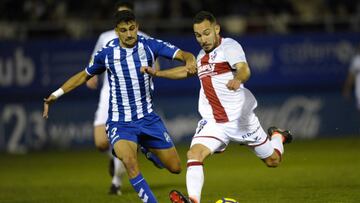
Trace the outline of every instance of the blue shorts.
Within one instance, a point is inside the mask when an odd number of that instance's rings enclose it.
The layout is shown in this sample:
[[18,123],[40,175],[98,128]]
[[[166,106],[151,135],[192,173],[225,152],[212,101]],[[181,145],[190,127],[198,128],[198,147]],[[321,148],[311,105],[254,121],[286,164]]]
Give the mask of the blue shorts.
[[106,131],[109,140],[112,146],[113,147],[116,142],[120,140],[126,140],[134,142],[142,146],[147,148],[162,149],[166,149],[170,148],[174,146],[172,141],[168,133],[166,128],[161,119],[156,113],[153,112],[138,120],[129,122],[117,122],[109,121],[107,122]]

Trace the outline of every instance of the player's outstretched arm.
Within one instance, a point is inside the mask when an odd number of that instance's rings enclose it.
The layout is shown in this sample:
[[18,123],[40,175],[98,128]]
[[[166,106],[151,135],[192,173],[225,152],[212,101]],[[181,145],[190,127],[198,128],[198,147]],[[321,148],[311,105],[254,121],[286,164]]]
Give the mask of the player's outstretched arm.
[[163,70],[159,70],[161,71],[156,70],[151,67],[141,67],[141,71],[142,73],[146,73],[152,76],[153,77],[159,77],[164,78],[177,80],[178,79],[183,79],[188,77],[192,75],[188,74],[188,70],[187,70],[186,66],[179,66],[174,68]]
[[185,62],[186,72],[188,73],[188,77],[189,76],[196,74],[197,71],[196,60],[194,56],[194,55],[189,52],[183,51],[184,50],[179,50],[176,54],[175,59],[178,60]]
[[227,85],[226,85],[229,90],[237,90],[240,86],[241,84],[246,82],[249,78],[251,74],[250,71],[248,64],[244,62],[240,62],[235,64],[236,70],[236,72],[233,79],[228,81]]
[[191,53],[180,50],[179,50],[174,58],[174,59],[182,61],[186,63],[185,66],[178,66],[170,69],[160,70],[154,69],[151,67],[142,67],[141,70],[142,73],[146,73],[152,76],[153,77],[160,77],[170,79],[183,79],[192,76],[196,73],[197,69],[196,68],[196,62],[195,58]]
[[48,118],[49,110],[50,105],[54,102],[61,96],[65,93],[69,92],[77,87],[81,85],[91,78],[85,71],[82,71],[73,76],[62,85],[61,88],[60,88],[52,93],[51,94],[50,96],[44,99],[44,104],[43,117],[47,119]]

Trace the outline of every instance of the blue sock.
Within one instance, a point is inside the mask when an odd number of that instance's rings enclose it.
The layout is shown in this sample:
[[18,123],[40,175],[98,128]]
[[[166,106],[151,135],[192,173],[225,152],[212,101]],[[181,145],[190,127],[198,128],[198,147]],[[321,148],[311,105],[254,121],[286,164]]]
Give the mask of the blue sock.
[[157,203],[157,201],[149,186],[146,181],[143,177],[141,173],[138,173],[140,174],[136,177],[132,179],[130,179],[130,182],[140,198],[144,203]]

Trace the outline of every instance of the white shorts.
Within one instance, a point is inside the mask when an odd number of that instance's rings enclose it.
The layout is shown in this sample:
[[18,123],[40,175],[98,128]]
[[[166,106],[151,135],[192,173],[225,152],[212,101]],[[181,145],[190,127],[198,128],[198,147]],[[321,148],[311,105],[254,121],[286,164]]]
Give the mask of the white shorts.
[[198,126],[196,130],[195,134],[192,140],[191,145],[200,144],[205,146],[210,149],[211,153],[224,151],[231,140],[238,143],[244,144],[252,148],[254,152],[259,158],[263,159],[273,155],[274,149],[270,142],[267,135],[262,128],[258,119],[256,115],[252,112],[246,118],[232,121],[224,123],[216,123],[215,121],[203,119],[198,122]]
[[95,117],[93,125],[95,126],[104,125],[105,125],[108,117],[109,99],[109,87],[107,84],[103,84],[103,86],[100,92],[100,95],[97,109],[95,113]]

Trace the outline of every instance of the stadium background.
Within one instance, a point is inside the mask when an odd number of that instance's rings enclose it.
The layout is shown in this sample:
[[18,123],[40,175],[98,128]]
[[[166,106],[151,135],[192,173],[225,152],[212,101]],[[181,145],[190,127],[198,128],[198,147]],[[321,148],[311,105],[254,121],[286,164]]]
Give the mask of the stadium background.
[[[295,136],[294,148],[299,150],[293,154],[313,153],[306,151],[312,143],[319,143],[316,153],[324,149],[324,157],[315,156],[321,160],[331,157],[337,143],[343,143],[355,158],[346,163],[350,170],[341,174],[350,174],[359,169],[359,161],[360,112],[356,110],[354,100],[348,101],[342,97],[341,92],[351,59],[360,43],[360,1],[340,0],[317,0],[241,1],[229,0],[221,1],[221,7],[215,0],[190,1],[140,0],[135,2],[135,11],[140,23],[140,29],[154,37],[171,42],[183,49],[196,54],[200,48],[196,43],[191,30],[191,17],[198,11],[203,9],[212,11],[218,19],[222,27],[222,37],[231,36],[242,44],[252,71],[252,77],[246,85],[257,97],[259,105],[257,111],[264,128],[275,125],[291,129]],[[98,92],[82,87],[60,99],[51,110],[49,120],[42,119],[42,99],[61,85],[68,77],[84,68],[88,61],[98,35],[112,26],[111,14],[113,1],[107,0],[98,1],[42,0],[2,0],[0,6],[0,168],[4,181],[0,186],[0,202],[11,202],[12,196],[20,190],[16,185],[10,190],[7,186],[6,176],[12,177],[11,171],[20,171],[21,165],[14,164],[40,159],[38,152],[45,155],[41,159],[49,159],[54,156],[62,160],[56,152],[61,151],[63,159],[80,156],[78,153],[89,153],[93,158],[89,162],[101,162],[104,167],[99,167],[97,173],[104,173],[106,158],[95,153],[92,134],[92,122],[98,99]],[[183,157],[199,118],[197,111],[197,93],[200,88],[196,77],[185,80],[175,81],[155,79],[155,107],[166,123],[174,140],[179,144]],[[359,172],[350,177],[343,177],[345,188],[359,189]],[[350,191],[348,202],[356,202],[360,197]],[[173,66],[170,62],[161,58],[160,63],[162,68]],[[350,184],[345,180],[353,180],[353,176],[358,180]],[[32,202],[52,202],[36,199]],[[23,154],[19,158],[10,154]],[[325,199],[325,202],[331,202],[335,199]],[[276,201],[283,202],[287,201],[281,198]],[[15,178],[15,182],[24,180]],[[346,152],[340,156],[348,156]],[[24,202],[24,198],[17,201]],[[108,178],[103,174],[103,179]]]

